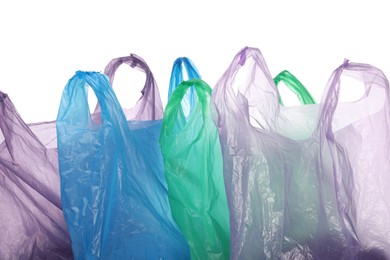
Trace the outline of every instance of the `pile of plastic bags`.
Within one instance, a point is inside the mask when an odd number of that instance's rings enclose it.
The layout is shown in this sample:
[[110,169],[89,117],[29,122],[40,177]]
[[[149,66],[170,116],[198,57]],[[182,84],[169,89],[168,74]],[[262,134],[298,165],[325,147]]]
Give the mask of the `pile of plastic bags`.
[[[390,259],[390,122],[389,83],[382,71],[368,64],[344,61],[331,75],[318,104],[304,86],[287,70],[272,78],[260,50],[246,47],[239,51],[225,72],[214,86],[207,85],[190,59],[183,57],[173,62],[167,106],[163,107],[154,75],[144,60],[135,54],[114,59],[106,66],[105,73],[77,71],[64,88],[56,121],[31,124],[24,123],[7,95],[0,92],[0,226],[3,234],[0,239],[0,259]],[[113,90],[115,72],[123,63],[146,73],[146,81],[139,100],[131,110],[123,108]],[[344,77],[351,77],[365,85],[364,96],[353,102],[339,102]],[[302,105],[285,107],[277,86],[281,81],[297,96]],[[99,102],[94,111],[89,110],[88,95],[92,92]],[[237,76],[240,71],[248,71],[243,81],[238,82]]]

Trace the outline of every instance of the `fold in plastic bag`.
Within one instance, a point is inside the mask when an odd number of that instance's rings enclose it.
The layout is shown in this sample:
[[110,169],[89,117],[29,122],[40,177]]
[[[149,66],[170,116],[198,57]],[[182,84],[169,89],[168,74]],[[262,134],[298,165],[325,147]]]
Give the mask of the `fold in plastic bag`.
[[[209,106],[211,94],[211,89],[204,81],[197,79],[182,82],[176,89],[170,99],[165,111],[161,136],[161,147],[164,158],[165,172],[168,185],[169,197],[173,215],[176,222],[179,226],[190,245],[192,259],[229,259],[229,213],[223,179],[222,157],[218,133],[210,114]],[[186,119],[182,111],[182,100],[185,94],[190,87],[194,88],[196,94],[193,108]]]
[[[161,120],[139,121],[139,119],[158,119],[162,114],[162,109],[156,101],[159,97],[152,74],[144,62],[134,55],[113,60],[106,69],[106,73],[112,76],[119,64],[126,63],[141,68],[147,75],[144,95],[133,110],[124,111],[128,115],[134,116],[137,121],[126,122],[126,117],[105,75],[93,72],[78,72],[69,81],[64,90],[57,120],[59,160],[61,180],[61,191],[65,217],[72,240],[72,247],[76,259],[188,259],[190,255],[188,245],[172,218],[164,179],[163,164],[161,152],[158,148],[159,135],[161,128]],[[89,112],[87,100],[87,87],[93,88],[100,105],[101,119],[96,121],[96,114],[92,118]]]
[[[1,232],[0,247],[0,259],[72,259],[71,245],[62,210],[60,195],[60,179],[58,173],[57,151],[53,149],[47,149],[22,120],[7,95],[0,92],[0,126],[1,130],[0,159],[0,228]],[[43,127],[40,132],[45,132]]]
[[[325,111],[324,106],[312,105],[285,107],[279,105],[279,94],[260,51],[253,48],[245,48],[237,54],[229,68],[223,75],[214,88],[212,98],[214,106],[213,118],[218,128],[222,148],[224,167],[224,177],[230,213],[231,245],[231,259],[346,259],[356,257],[359,246],[354,236],[346,226],[338,204],[341,195],[337,190],[335,168],[344,168],[349,162],[341,149],[334,152],[333,146],[327,142],[324,127],[324,118],[319,111]],[[248,62],[251,67],[251,73],[243,84],[235,89],[234,80],[238,70]]]

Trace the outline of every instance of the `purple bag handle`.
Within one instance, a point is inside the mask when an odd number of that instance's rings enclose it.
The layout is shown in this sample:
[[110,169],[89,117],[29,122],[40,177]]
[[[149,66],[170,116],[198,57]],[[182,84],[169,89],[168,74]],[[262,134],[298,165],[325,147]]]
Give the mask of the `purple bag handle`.
[[365,89],[365,93],[363,98],[369,96],[373,86],[384,89],[386,94],[386,99],[389,100],[389,83],[383,72],[379,69],[368,64],[356,63],[350,63],[349,60],[345,60],[344,63],[335,70],[329,80],[325,91],[326,95],[323,100],[323,103],[319,117],[318,128],[326,133],[327,137],[334,141],[332,125],[333,117],[339,101],[340,83],[340,79],[343,74],[350,76],[364,83]]
[[[163,115],[163,108],[158,88],[156,82],[152,73],[150,69],[144,60],[140,57],[134,54],[130,54],[130,56],[115,58],[110,61],[106,67],[104,73],[108,76],[110,80],[111,86],[113,85],[115,73],[119,66],[125,63],[133,68],[137,68],[142,71],[146,73],[146,81],[144,86],[141,92],[141,97],[133,108],[125,112],[126,117],[131,120],[157,120],[162,119]],[[97,106],[96,112],[101,111]]]
[[[217,111],[234,111],[236,114],[245,113],[245,115],[241,115],[249,122],[250,115],[249,111],[245,111],[240,107],[242,102],[249,103],[251,98],[256,99],[255,102],[262,106],[256,109],[263,111],[255,116],[262,118],[266,122],[279,112],[280,107],[279,102],[279,93],[260,50],[252,47],[245,47],[236,54],[232,62],[221,78],[219,80],[213,90],[213,99],[216,106],[224,106],[226,102],[228,100],[229,107],[217,109]],[[252,73],[252,75],[263,77],[263,84],[251,86],[247,89],[252,92],[244,97],[240,92],[235,93],[233,87],[233,83],[237,73],[250,57],[254,59],[254,65],[252,69],[253,72],[258,68],[260,73]],[[225,102],[217,102],[214,97],[223,97]],[[223,120],[224,117],[218,116],[218,120]],[[265,118],[264,114],[268,114]]]
[[[23,121],[6,93],[0,92],[0,128],[4,137],[4,142],[12,160],[9,162],[4,159],[3,164],[9,164],[9,167],[19,167],[19,162],[29,160],[39,160],[46,156],[46,148],[38,139]],[[45,174],[37,174],[33,176],[22,174],[22,169],[14,171],[18,178],[27,184],[58,208],[62,209],[59,193],[54,192],[51,188],[52,187],[43,181]],[[14,148],[20,150],[27,156],[20,157],[18,152],[14,152]],[[58,175],[58,184],[60,180]]]

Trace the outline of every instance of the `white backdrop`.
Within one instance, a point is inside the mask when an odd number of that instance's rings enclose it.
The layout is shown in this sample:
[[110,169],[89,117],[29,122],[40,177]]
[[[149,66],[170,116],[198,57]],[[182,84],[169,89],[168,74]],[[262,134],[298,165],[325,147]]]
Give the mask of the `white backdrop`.
[[[212,87],[229,65],[234,55],[245,46],[257,47],[262,51],[273,77],[282,70],[287,69],[300,79],[318,101],[330,75],[346,58],[355,62],[369,63],[383,70],[386,75],[390,75],[390,17],[386,1],[293,1],[215,1],[157,0],[121,1],[79,0],[63,1],[23,0],[19,1],[1,1],[0,6],[0,90],[8,94],[23,118],[28,123],[55,119],[62,91],[69,78],[78,70],[103,71],[107,63],[114,58],[134,53],[144,58],[154,74],[165,107],[170,74],[173,62],[177,57],[186,56],[193,60],[205,81]],[[114,87],[123,105],[130,108],[140,96],[144,76],[124,66],[118,72]],[[129,80],[135,84],[120,85]]]

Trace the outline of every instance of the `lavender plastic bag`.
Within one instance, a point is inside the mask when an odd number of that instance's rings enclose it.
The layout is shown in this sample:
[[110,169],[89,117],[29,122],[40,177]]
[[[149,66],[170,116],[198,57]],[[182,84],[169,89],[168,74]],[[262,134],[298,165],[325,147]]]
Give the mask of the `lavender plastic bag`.
[[[340,197],[341,210],[351,230],[355,232],[364,252],[362,255],[366,255],[370,252],[376,252],[374,257],[372,253],[370,259],[390,259],[390,162],[389,158],[390,150],[390,124],[389,83],[382,71],[368,64],[351,63],[346,60],[333,74],[328,83],[323,101],[324,109],[321,116],[324,127],[325,135],[332,146],[332,157],[337,156],[337,150],[347,153],[351,164],[340,167],[336,164],[333,166],[337,175]],[[354,78],[356,82],[354,87],[359,87],[358,82],[363,83],[365,90],[363,96],[354,102],[339,103],[339,97],[343,84],[344,76]]]
[[[1,130],[0,159],[0,228],[1,232],[0,245],[0,259],[73,259],[70,240],[63,215],[60,197],[60,182],[58,171],[57,149],[47,149],[40,139],[36,137],[28,126],[23,122],[9,98],[6,94],[0,92],[0,126]],[[45,126],[36,123],[36,127],[42,126],[39,130],[43,137]]]
[[[231,243],[231,259],[348,259],[356,257],[359,246],[345,225],[337,201],[334,166],[343,168],[349,162],[341,151],[331,155],[331,148],[324,133],[322,118],[318,119],[319,111],[321,106],[312,104],[303,106],[283,107],[279,104],[279,94],[260,51],[254,48],[246,48],[241,50],[235,57],[232,63],[213,89],[212,99],[215,106],[213,116],[219,132],[224,162],[224,176],[230,213]],[[250,75],[235,89],[235,78],[238,70],[247,63],[250,68]]]

